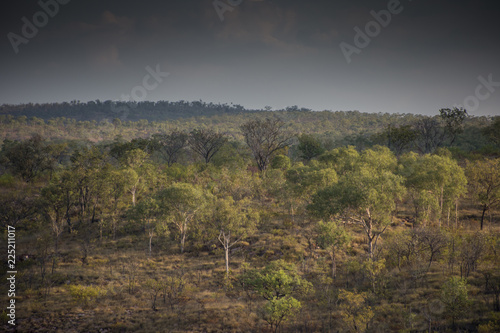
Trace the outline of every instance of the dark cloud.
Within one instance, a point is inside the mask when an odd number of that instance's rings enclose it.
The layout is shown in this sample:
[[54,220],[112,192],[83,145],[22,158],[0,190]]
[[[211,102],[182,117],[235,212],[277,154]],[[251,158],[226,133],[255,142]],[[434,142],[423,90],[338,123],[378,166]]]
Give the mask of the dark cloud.
[[[171,75],[155,89],[148,92],[147,99],[181,99],[239,103],[251,108],[271,105],[276,108],[297,104],[315,109],[347,110],[354,109],[367,112],[410,112],[435,114],[439,108],[461,103],[474,93],[482,78],[492,74],[495,81],[500,81],[500,34],[499,5],[493,1],[461,1],[401,0],[401,13],[392,16],[390,24],[381,30],[359,54],[352,54],[352,62],[348,64],[339,46],[342,41],[354,45],[355,26],[364,30],[366,24],[374,19],[370,12],[386,10],[390,1],[361,1],[243,0],[226,13],[222,22],[211,0],[175,1],[150,0],[141,2],[72,0],[60,6],[59,11],[28,43],[19,45],[19,53],[15,53],[7,36],[10,31],[22,36],[23,16],[32,22],[33,16],[42,10],[38,1],[10,2],[8,11],[2,11],[0,25],[2,33],[1,49],[0,103],[36,102],[69,100],[118,99],[142,83],[148,67],[159,66]],[[481,102],[473,114],[500,114],[500,86]],[[40,0],[49,4],[56,0]]]

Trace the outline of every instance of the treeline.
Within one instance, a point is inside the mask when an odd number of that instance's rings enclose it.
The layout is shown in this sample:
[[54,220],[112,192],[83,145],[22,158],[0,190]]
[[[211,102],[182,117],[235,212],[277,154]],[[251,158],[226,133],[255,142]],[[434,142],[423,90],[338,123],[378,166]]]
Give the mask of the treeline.
[[181,101],[173,102],[165,101],[151,102],[147,101],[139,102],[119,102],[108,100],[104,101],[97,100],[84,103],[79,101],[75,101],[58,103],[47,103],[41,104],[37,103],[19,104],[15,105],[11,104],[4,104],[0,106],[0,115],[10,115],[16,117],[23,116],[29,118],[36,117],[44,120],[48,120],[54,118],[65,118],[74,119],[78,121],[94,121],[98,122],[106,120],[111,120],[116,118],[127,121],[136,121],[144,119],[150,121],[162,121],[201,116],[211,116],[221,114],[236,114],[242,112],[253,112],[250,110],[245,110],[241,105],[233,104],[222,104],[206,103],[202,101]]
[[[466,127],[466,110],[442,109],[438,117],[421,119],[427,131],[418,133],[420,124],[392,126],[374,136],[387,145],[327,147],[318,135],[292,133],[292,124],[275,117],[249,119],[241,124],[233,137],[214,128],[200,127],[186,131],[177,129],[128,140],[119,139],[109,142],[54,142],[37,135],[23,141],[4,141],[1,152],[0,211],[2,226],[16,226],[19,244],[32,258],[20,267],[19,289],[40,291],[19,299],[19,311],[25,330],[34,330],[38,324],[22,306],[36,300],[61,304],[57,318],[78,307],[92,307],[110,314],[126,313],[123,326],[116,327],[117,319],[100,318],[102,327],[117,329],[200,331],[207,327],[215,331],[256,331],[260,330],[369,332],[384,331],[498,331],[500,304],[500,235],[498,225],[500,197],[500,158],[490,152],[498,150],[498,118],[480,131],[491,147],[483,154],[460,154],[452,151]],[[106,278],[94,277],[97,270]]]
[[2,140],[26,140],[34,134],[38,134],[50,140],[81,140],[93,142],[112,141],[116,139],[129,141],[136,138],[148,138],[157,133],[167,133],[175,130],[189,132],[197,128],[211,128],[237,140],[242,140],[240,126],[251,119],[264,119],[270,117],[278,117],[284,121],[289,131],[296,134],[309,134],[321,141],[325,148],[329,149],[349,145],[353,145],[359,150],[382,144],[390,146],[397,154],[411,150],[428,153],[439,147],[451,147],[466,153],[477,151],[494,153],[495,134],[498,130],[498,118],[478,117],[460,116],[460,110],[450,109],[442,109],[443,113],[432,117],[407,114],[368,114],[355,111],[317,112],[290,106],[287,111],[253,111],[223,112],[212,115],[194,116],[165,121],[151,121],[145,118],[135,121],[118,118],[95,118],[91,120],[80,121],[68,116],[46,119],[39,115],[32,117],[0,114],[0,129]]

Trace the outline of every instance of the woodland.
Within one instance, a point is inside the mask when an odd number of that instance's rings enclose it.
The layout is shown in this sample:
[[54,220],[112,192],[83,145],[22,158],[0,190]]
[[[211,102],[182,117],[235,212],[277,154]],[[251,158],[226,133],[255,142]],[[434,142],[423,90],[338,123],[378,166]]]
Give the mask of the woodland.
[[[281,110],[247,110],[238,105],[197,102],[152,102],[130,103],[73,101],[69,103],[0,105],[0,221],[2,229],[1,250],[6,263],[8,227],[16,229],[16,326],[8,324],[8,284],[0,284],[0,330],[7,332],[492,332],[500,332],[500,117],[472,117],[462,108],[442,108],[433,116],[406,114],[369,114],[356,111],[315,111],[294,106]],[[6,264],[0,267],[0,279],[8,277]]]

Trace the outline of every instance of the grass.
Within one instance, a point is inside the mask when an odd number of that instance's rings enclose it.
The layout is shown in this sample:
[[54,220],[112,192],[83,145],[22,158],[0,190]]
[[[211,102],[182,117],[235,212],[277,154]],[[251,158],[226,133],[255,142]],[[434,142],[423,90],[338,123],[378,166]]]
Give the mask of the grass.
[[[122,235],[115,240],[107,239],[101,244],[95,243],[86,265],[82,265],[81,250],[76,235],[65,234],[60,245],[60,257],[53,274],[51,270],[52,261],[47,262],[45,278],[41,279],[41,266],[34,260],[20,263],[17,285],[18,291],[16,299],[17,331],[22,332],[245,332],[266,331],[269,327],[257,314],[263,300],[248,297],[233,280],[234,288],[228,288],[223,279],[225,274],[224,259],[219,251],[193,251],[180,255],[175,240],[156,238],[153,254],[149,256],[146,235]],[[356,262],[365,255],[366,243],[362,229],[356,226],[348,226],[353,235],[352,248],[338,257],[337,278],[332,284],[322,282],[330,272],[329,259],[321,250],[311,256],[306,235],[311,232],[312,224],[296,222],[295,227],[283,226],[280,216],[276,216],[260,233],[252,237],[232,255],[230,268],[234,277],[242,272],[245,262],[252,267],[261,267],[270,261],[281,258],[295,262],[304,275],[315,287],[315,292],[302,299],[303,307],[300,313],[285,324],[283,331],[334,332],[343,324],[335,302],[338,289],[347,289],[370,292],[370,283],[363,270]],[[401,273],[395,266],[388,266],[381,275],[376,293],[369,296],[368,303],[376,313],[371,325],[379,330],[390,331],[418,329],[424,319],[430,316],[435,330],[450,331],[450,327],[437,302],[430,310],[429,301],[438,302],[441,285],[450,274],[446,260],[442,256],[432,264],[431,269],[416,286],[408,277],[407,270]],[[475,327],[489,322],[490,300],[485,293],[482,271],[498,267],[498,258],[490,255],[469,278],[469,294],[474,306],[459,323],[465,327]],[[152,309],[153,293],[144,283],[150,279],[165,279],[170,277],[183,279],[185,286],[171,303],[164,301],[162,291],[156,296],[156,311]],[[18,251],[37,251],[41,248],[32,235],[24,236],[18,238]],[[408,227],[397,222],[383,237],[379,246],[383,248],[385,240]],[[469,232],[478,227],[465,219],[461,223],[461,232]],[[500,229],[498,223],[488,223],[489,232],[498,234]],[[1,304],[7,304],[5,287],[0,296]],[[496,222],[499,217],[497,213],[493,217]],[[478,213],[471,209],[470,216]],[[9,328],[3,322],[1,328]]]

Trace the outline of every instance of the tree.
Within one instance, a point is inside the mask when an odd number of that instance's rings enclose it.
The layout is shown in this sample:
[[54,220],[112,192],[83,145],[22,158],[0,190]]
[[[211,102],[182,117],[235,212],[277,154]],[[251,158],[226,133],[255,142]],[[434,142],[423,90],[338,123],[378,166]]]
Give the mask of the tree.
[[421,154],[425,154],[432,153],[438,148],[442,146],[445,140],[446,134],[438,119],[429,117],[425,117],[416,122],[415,129],[418,134],[418,138],[416,142],[417,148]]
[[485,160],[480,160],[468,163],[466,168],[467,178],[469,182],[469,186],[470,192],[474,201],[480,204],[482,211],[480,228],[483,229],[485,214],[492,208],[496,206],[500,203],[500,159],[489,159]]
[[300,157],[304,159],[305,161],[309,161],[314,158],[319,156],[325,152],[325,150],[322,145],[320,141],[311,135],[303,134],[298,137],[299,142],[298,149],[301,153]]
[[339,177],[339,182],[318,191],[313,197],[312,202],[308,207],[310,213],[321,218],[330,219],[338,216],[347,221],[356,223],[362,226],[368,239],[368,253],[372,259],[379,238],[385,231],[391,220],[392,214],[395,209],[396,200],[402,197],[405,191],[402,177],[394,174],[396,163],[395,157],[388,148],[378,146],[373,149],[366,150],[360,158],[355,157],[356,161],[347,164],[353,166],[353,171],[347,171]]
[[398,127],[393,127],[392,125],[388,125],[387,129],[381,134],[387,141],[387,146],[394,152],[396,156],[400,156],[417,138],[417,132],[413,129],[412,125],[402,125]]
[[190,134],[189,139],[189,143],[192,150],[201,156],[204,160],[207,165],[212,158],[223,146],[228,140],[226,136],[222,133],[218,133],[211,129],[194,129]]
[[429,255],[427,270],[428,272],[432,263],[436,258],[446,247],[448,239],[445,234],[439,229],[428,228],[413,229],[413,233],[415,237],[422,245],[424,249],[428,251]]
[[322,249],[327,250],[332,262],[332,278],[335,279],[336,275],[336,252],[341,249],[351,241],[351,237],[347,230],[336,221],[332,221],[326,222],[320,221],[317,227],[317,243]]
[[286,297],[280,298],[275,297],[268,301],[263,307],[261,311],[262,316],[265,321],[269,323],[271,330],[276,333],[278,330],[282,322],[293,315],[299,311],[302,306],[301,302],[294,298],[295,297],[287,296]]
[[30,139],[20,142],[14,142],[6,140],[3,144],[2,149],[4,156],[7,160],[7,164],[15,175],[19,175],[25,182],[31,182],[38,176],[45,171],[54,169],[54,165],[58,157],[66,147],[63,145],[56,145],[52,146],[47,144],[43,138],[39,135],[33,135]]
[[264,120],[253,120],[246,123],[240,127],[246,142],[252,153],[257,163],[257,165],[260,171],[265,171],[269,165],[272,157],[275,153],[289,145],[290,141],[290,136],[284,132],[284,124],[279,118],[267,118]]
[[149,239],[149,255],[153,254],[152,253],[152,240],[155,234],[165,234],[167,231],[164,225],[162,218],[163,213],[160,208],[159,203],[154,197],[147,197],[140,201],[134,206],[129,209],[128,214],[129,219],[139,222],[143,225],[144,231],[147,232]]
[[335,183],[338,181],[338,176],[334,169],[320,164],[313,160],[307,167],[300,164],[288,170],[285,174],[286,180],[286,188],[285,192],[290,201],[292,219],[294,219],[295,211],[295,204],[299,205],[304,202],[309,203],[311,196],[317,191]]
[[374,313],[369,305],[366,305],[367,296],[363,293],[350,292],[346,290],[340,290],[338,298],[340,303],[339,309],[341,314],[342,322],[348,327],[350,331],[361,333],[367,331],[367,326],[373,317]]
[[205,195],[202,190],[190,184],[182,183],[176,183],[160,191],[157,195],[161,208],[165,213],[170,222],[178,232],[180,247],[180,252],[184,253],[185,242],[188,230],[195,217],[197,212],[203,207],[205,200]]
[[490,125],[486,127],[482,130],[483,134],[484,135],[495,145],[499,148],[500,148],[500,116],[496,116],[498,117],[495,117]]
[[53,182],[41,190],[41,199],[42,203],[41,206],[46,220],[50,223],[50,227],[53,233],[54,239],[54,246],[56,257],[58,254],[58,249],[59,239],[64,229],[64,223],[65,211],[67,207],[67,200],[63,189],[59,182]]
[[312,289],[312,284],[300,276],[295,265],[288,263],[283,260],[278,260],[270,263],[263,270],[251,270],[244,273],[240,278],[243,284],[256,292],[266,300],[271,300],[275,298],[282,298],[288,296],[298,296],[308,294]]
[[246,272],[240,276],[241,284],[247,288],[254,291],[267,300],[261,312],[262,316],[270,325],[276,333],[283,320],[289,317],[301,308],[301,304],[295,297],[308,294],[313,288],[311,283],[300,277],[295,266],[282,260],[278,260],[271,263],[261,270],[251,270]]
[[455,107],[451,109],[447,108],[439,109],[441,119],[445,122],[445,131],[448,136],[450,141],[449,145],[451,146],[455,142],[456,138],[459,133],[463,132],[464,122],[468,116],[467,111],[463,108],[459,108]]
[[436,211],[440,225],[446,208],[450,211],[452,204],[457,208],[459,198],[465,194],[467,181],[464,171],[452,157],[445,154],[441,155],[428,155],[420,156],[413,152],[403,155],[400,159],[400,163],[399,174],[405,178],[405,184],[408,189],[408,193],[415,210],[415,218],[420,219],[421,214],[424,213],[426,219],[430,218],[431,212]]
[[226,275],[229,279],[229,250],[240,242],[249,234],[254,231],[258,217],[248,206],[244,201],[235,202],[231,196],[226,198],[216,199],[213,208],[213,212],[210,218],[212,224],[219,234],[217,238],[223,247],[225,253]]
[[452,321],[453,328],[456,329],[456,320],[466,314],[468,307],[470,303],[468,299],[467,282],[465,279],[457,277],[451,277],[444,283],[441,289],[441,295],[440,300],[444,303],[446,310],[445,310],[449,317],[451,317]]
[[164,157],[167,162],[167,165],[170,166],[174,163],[176,163],[181,152],[187,146],[189,137],[186,133],[176,130],[175,130],[168,134],[154,134],[151,139],[152,143],[153,149],[157,151]]
[[134,149],[125,153],[122,162],[123,167],[122,172],[125,179],[125,190],[130,193],[132,200],[132,205],[136,205],[137,195],[147,187],[148,183],[150,183],[154,173],[153,166],[147,162],[147,153],[140,149]]
[[347,173],[355,171],[357,169],[360,156],[359,152],[356,150],[354,146],[348,146],[334,149],[318,157],[318,161],[326,167],[334,169],[339,176],[345,175]]
[[0,225],[6,229],[8,225],[13,227],[20,228],[22,222],[31,220],[37,213],[37,200],[35,194],[31,192],[32,190],[25,184],[20,184],[16,190],[8,191],[0,191]]
[[271,162],[271,168],[274,169],[280,169],[285,171],[286,170],[290,168],[291,164],[290,158],[288,156],[282,155],[277,155],[275,156],[274,156]]

